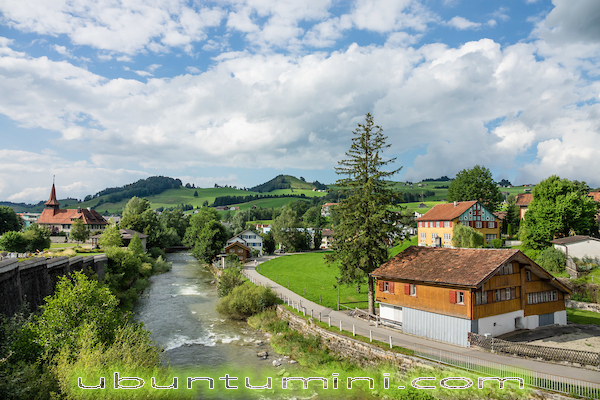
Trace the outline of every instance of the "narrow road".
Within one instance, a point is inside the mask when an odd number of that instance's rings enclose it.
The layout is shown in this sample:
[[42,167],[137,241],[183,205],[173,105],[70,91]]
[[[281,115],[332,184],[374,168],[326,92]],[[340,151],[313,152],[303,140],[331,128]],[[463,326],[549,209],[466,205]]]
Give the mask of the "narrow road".
[[415,350],[415,345],[420,345],[497,363],[572,379],[576,379],[600,384],[600,372],[589,369],[532,360],[508,355],[494,354],[487,352],[431,340],[421,337],[408,334],[395,330],[382,327],[376,327],[374,323],[350,316],[342,311],[335,311],[306,299],[290,290],[258,273],[255,269],[255,265],[269,260],[278,256],[267,256],[259,258],[256,264],[253,260],[244,266],[245,275],[256,283],[265,286],[269,286],[275,291],[289,299],[294,305],[299,304],[306,309],[306,314],[310,316],[311,310],[315,319],[320,315],[323,322],[331,321],[331,326],[339,328],[341,320],[343,330],[352,332],[353,324],[356,334],[368,338],[371,332],[373,340],[389,343],[391,336],[393,345]]

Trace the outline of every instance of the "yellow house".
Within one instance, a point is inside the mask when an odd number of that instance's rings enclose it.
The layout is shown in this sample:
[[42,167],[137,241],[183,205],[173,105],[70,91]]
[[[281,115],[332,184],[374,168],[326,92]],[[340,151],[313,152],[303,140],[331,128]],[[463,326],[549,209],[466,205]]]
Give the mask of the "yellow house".
[[487,244],[490,244],[493,239],[500,238],[501,232],[501,220],[477,201],[468,201],[464,202],[457,202],[437,205],[421,217],[416,219],[418,228],[418,240],[419,246],[428,246],[451,247],[452,232],[454,227],[459,223],[473,228],[483,234]]

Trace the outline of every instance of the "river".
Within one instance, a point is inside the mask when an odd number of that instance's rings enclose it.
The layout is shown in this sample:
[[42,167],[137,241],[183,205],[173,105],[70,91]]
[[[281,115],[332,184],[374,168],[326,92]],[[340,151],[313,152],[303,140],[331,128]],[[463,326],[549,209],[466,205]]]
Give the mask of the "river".
[[[188,253],[174,253],[167,256],[173,265],[171,271],[150,277],[150,285],[141,296],[134,309],[135,319],[145,324],[145,329],[150,330],[152,340],[158,345],[164,348],[164,358],[173,367],[208,367],[234,365],[241,365],[253,369],[272,368],[273,350],[266,344],[259,346],[254,344],[256,340],[266,341],[263,333],[248,326],[245,322],[228,320],[220,315],[215,309],[218,299],[216,287],[212,274],[208,271]],[[258,357],[256,353],[267,350],[270,356],[266,361]]]

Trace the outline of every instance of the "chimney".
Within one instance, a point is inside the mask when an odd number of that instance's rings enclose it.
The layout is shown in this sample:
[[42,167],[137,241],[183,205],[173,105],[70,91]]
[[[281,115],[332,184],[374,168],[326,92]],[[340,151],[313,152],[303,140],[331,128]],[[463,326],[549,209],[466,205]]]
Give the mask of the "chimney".
[[458,201],[454,201],[454,206],[455,208],[458,204]]

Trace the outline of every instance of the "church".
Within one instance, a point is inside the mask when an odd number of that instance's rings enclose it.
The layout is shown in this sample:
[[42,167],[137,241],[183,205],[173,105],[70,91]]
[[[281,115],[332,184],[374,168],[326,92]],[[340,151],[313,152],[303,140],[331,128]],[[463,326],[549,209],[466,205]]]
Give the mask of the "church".
[[48,228],[54,234],[62,232],[70,233],[73,222],[77,220],[82,220],[85,225],[87,225],[90,231],[104,230],[108,223],[98,212],[89,208],[83,209],[79,207],[76,209],[59,209],[60,205],[56,197],[55,186],[53,182],[49,200],[45,203],[45,207],[37,221],[38,225]]

